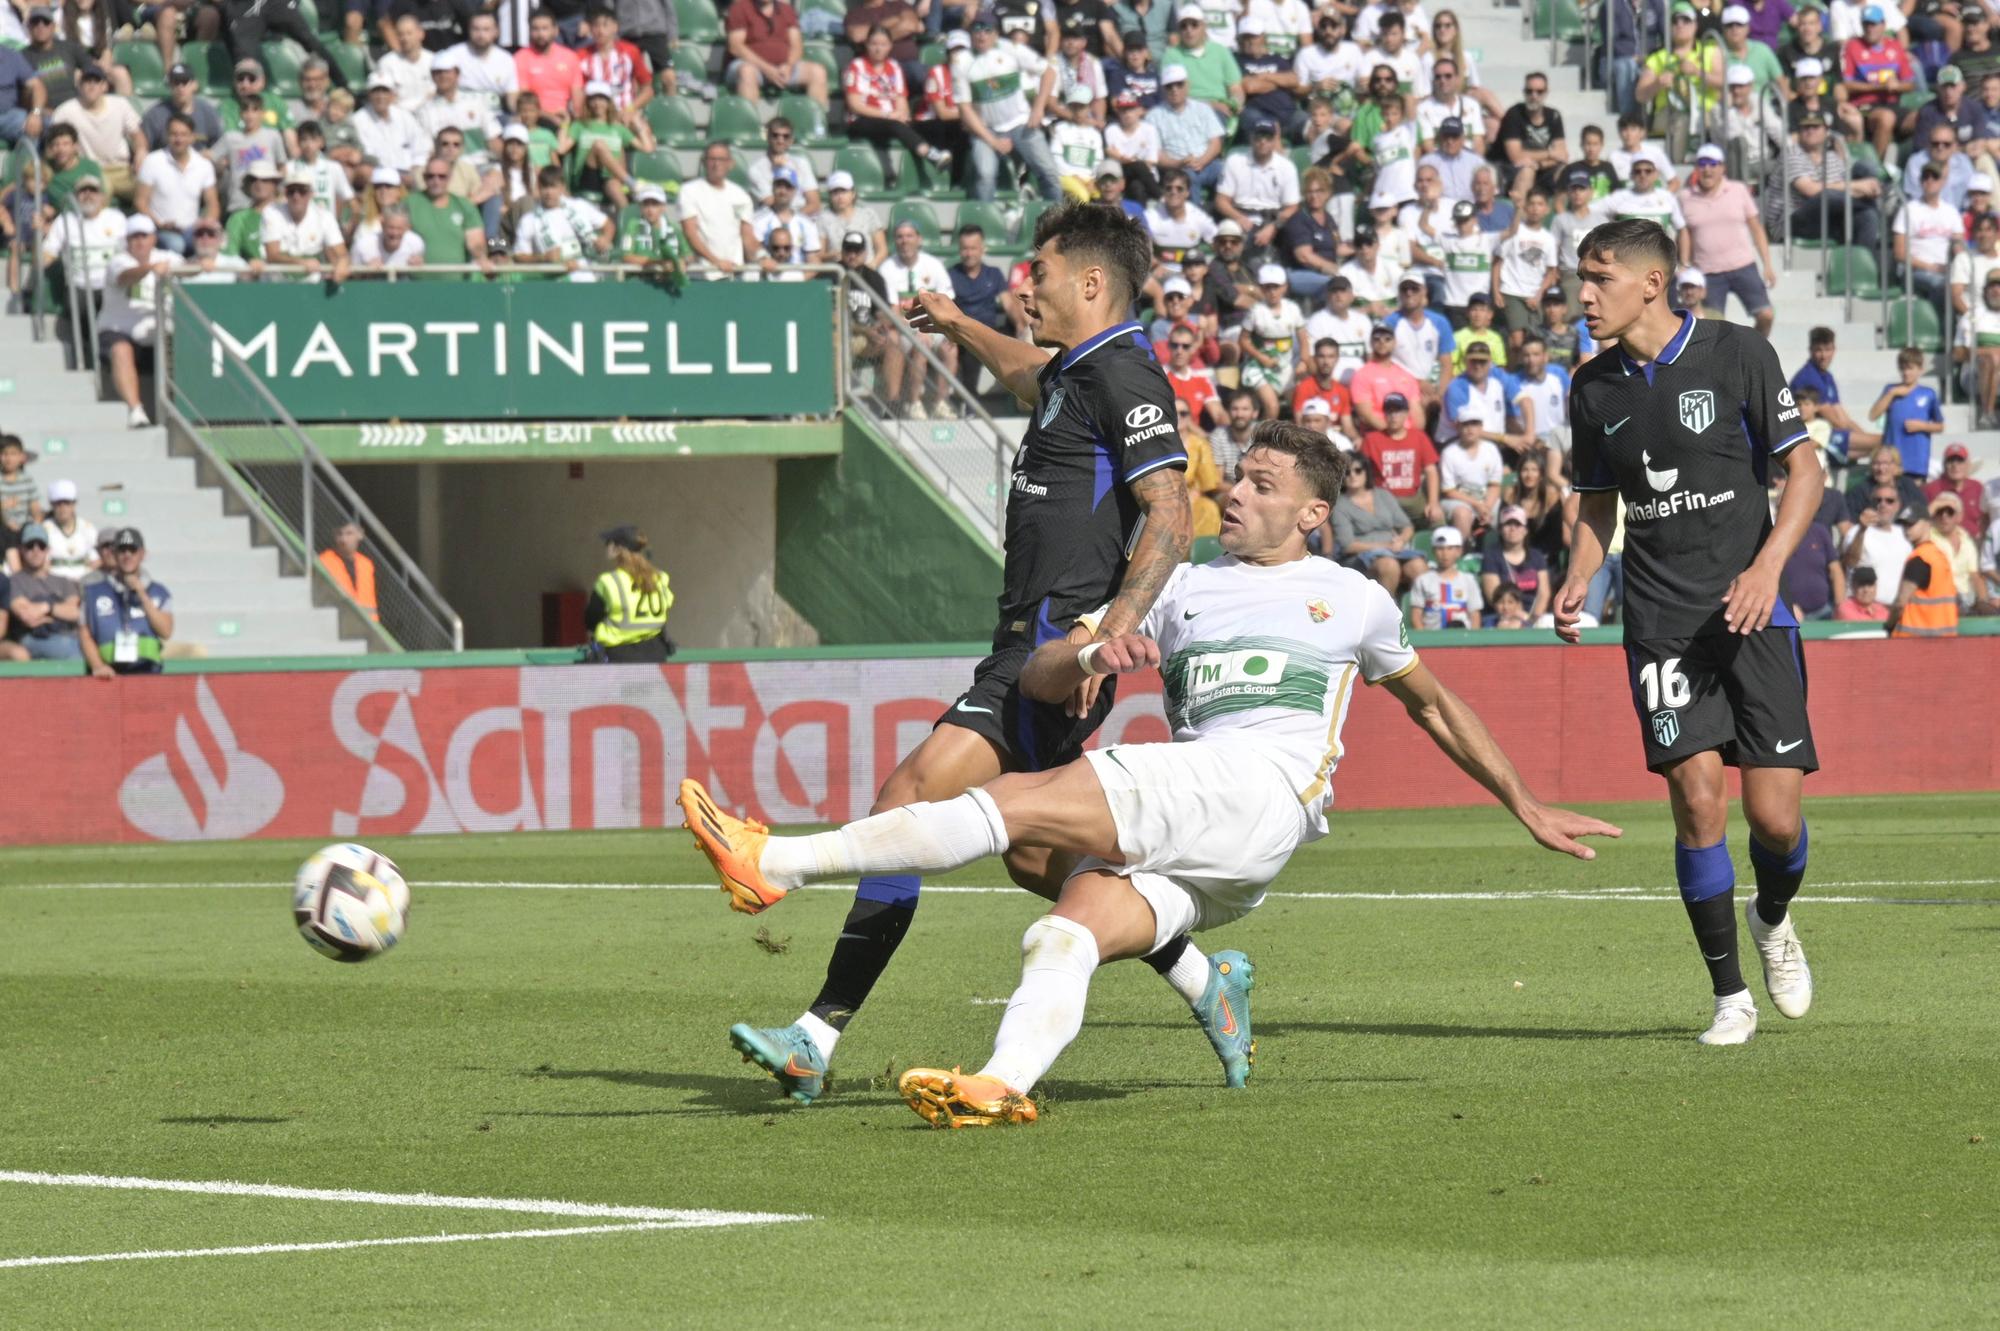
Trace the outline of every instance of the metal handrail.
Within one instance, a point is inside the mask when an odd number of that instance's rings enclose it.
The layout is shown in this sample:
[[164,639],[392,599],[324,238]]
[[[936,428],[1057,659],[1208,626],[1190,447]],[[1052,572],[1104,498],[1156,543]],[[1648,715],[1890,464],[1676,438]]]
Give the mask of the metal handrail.
[[17,144],[17,151],[25,148],[28,162],[35,167],[35,189],[33,199],[33,247],[21,269],[26,279],[32,282],[33,292],[30,304],[31,334],[33,340],[39,343],[46,338],[47,283],[42,272],[41,254],[46,235],[43,214],[46,203],[47,176],[39,146],[32,138],[24,134]]
[[[362,522],[375,546],[387,556],[391,574],[409,588],[434,627],[448,637],[453,651],[464,650],[463,622],[392,534],[361,499],[254,370],[221,339],[214,324],[186,294],[180,280],[169,278],[156,284],[157,377],[170,385],[163,397],[167,413],[217,471],[236,482],[233,487],[254,513],[262,513],[274,536],[294,554],[309,577],[318,577],[352,611],[380,645],[390,650],[404,649],[375,618],[375,612],[357,603],[331,576],[317,558],[311,497],[315,481],[328,487],[354,521]],[[295,531],[241,480],[235,464],[216,450],[174,396],[171,320],[186,314],[207,334],[213,354],[220,354],[251,385],[279,436],[298,448],[302,494],[302,531]]]
[[[98,309],[90,284],[91,265],[85,230],[87,220],[77,206],[73,194],[63,211],[63,216],[75,220],[76,248],[82,267],[80,273],[71,270],[67,247],[64,252],[64,279],[71,305],[69,318],[71,347],[75,368],[98,372],[96,361]],[[41,262],[38,251],[36,261]]]

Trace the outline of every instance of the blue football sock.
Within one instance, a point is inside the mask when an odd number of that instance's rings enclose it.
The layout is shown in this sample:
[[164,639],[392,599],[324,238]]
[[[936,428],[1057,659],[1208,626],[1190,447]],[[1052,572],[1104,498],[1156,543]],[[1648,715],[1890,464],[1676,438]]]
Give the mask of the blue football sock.
[[1757,882],[1755,905],[1759,918],[1767,925],[1776,926],[1786,918],[1789,903],[1799,891],[1808,861],[1808,836],[1806,824],[1801,820],[1797,843],[1789,852],[1767,847],[1753,835],[1750,840],[1749,856]]

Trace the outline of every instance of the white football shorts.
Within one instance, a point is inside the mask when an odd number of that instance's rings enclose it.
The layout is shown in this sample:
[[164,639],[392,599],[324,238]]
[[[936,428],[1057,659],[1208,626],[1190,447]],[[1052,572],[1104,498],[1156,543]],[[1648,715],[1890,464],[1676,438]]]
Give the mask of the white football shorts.
[[1107,797],[1125,864],[1113,866],[1093,857],[1079,861],[1077,872],[1103,868],[1127,878],[1153,908],[1156,920],[1155,949],[1185,932],[1209,930],[1242,917],[1261,903],[1266,889],[1298,846],[1323,834],[1301,802],[1293,781],[1279,764],[1250,745],[1207,741],[1121,745],[1085,752]]

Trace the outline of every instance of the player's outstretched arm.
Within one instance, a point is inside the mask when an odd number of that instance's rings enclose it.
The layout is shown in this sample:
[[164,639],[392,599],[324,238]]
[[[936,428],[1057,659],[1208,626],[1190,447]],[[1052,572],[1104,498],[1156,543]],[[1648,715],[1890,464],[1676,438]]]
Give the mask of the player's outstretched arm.
[[1019,401],[1032,408],[1038,403],[1039,391],[1036,377],[1050,358],[1049,352],[999,332],[965,315],[949,296],[920,290],[901,312],[917,332],[941,334],[976,357]]
[[1123,579],[1100,624],[1097,637],[1104,641],[1135,632],[1175,571],[1187,559],[1192,539],[1192,512],[1183,470],[1173,467],[1158,467],[1132,482],[1130,488],[1141,512],[1140,529]]
[[1020,677],[1020,690],[1027,696],[1050,704],[1067,699],[1085,682],[1105,675],[1134,673],[1159,667],[1161,656],[1156,641],[1143,635],[1134,633],[1079,645],[1066,640],[1046,643],[1031,656]]
[[1410,716],[1457,766],[1478,781],[1529,830],[1536,841],[1545,847],[1586,860],[1594,859],[1596,852],[1578,839],[1589,835],[1621,837],[1621,828],[1595,818],[1540,803],[1526,787],[1519,774],[1475,712],[1441,684],[1420,661],[1406,673],[1386,681],[1384,686],[1403,703]]
[[1554,601],[1553,614],[1556,633],[1561,640],[1574,644],[1580,641],[1579,619],[1586,601],[1589,584],[1601,567],[1614,532],[1620,495],[1615,491],[1578,494],[1577,517],[1572,529],[1571,554],[1568,574]]

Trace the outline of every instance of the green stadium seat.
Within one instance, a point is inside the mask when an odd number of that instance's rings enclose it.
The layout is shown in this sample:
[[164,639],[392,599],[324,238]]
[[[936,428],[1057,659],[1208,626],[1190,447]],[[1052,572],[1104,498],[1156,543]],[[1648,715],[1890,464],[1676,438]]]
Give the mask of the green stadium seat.
[[645,117],[657,140],[662,144],[697,146],[705,141],[705,131],[696,118],[691,100],[683,97],[662,96],[654,98],[645,108]]
[[845,171],[852,175],[856,183],[857,193],[864,195],[881,195],[898,193],[890,187],[880,158],[875,149],[866,144],[850,144],[836,151],[833,164],[835,170]]
[[657,148],[654,152],[633,154],[630,169],[635,179],[662,183],[678,183],[683,179],[675,152]]
[[684,41],[674,50],[673,63],[676,74],[683,83],[705,84],[710,81],[708,48]]
[[1012,245],[1014,237],[1013,227],[1004,209],[994,202],[969,201],[959,204],[954,230],[968,224],[978,225],[984,233],[989,247]]
[[1584,22],[1576,0],[1525,0],[1533,6],[1533,32],[1536,40],[1549,41],[1552,26],[1555,34],[1562,41],[1580,41],[1584,33]]
[[810,97],[801,93],[786,93],[778,99],[778,113],[790,121],[794,127],[796,137],[799,142],[825,140],[828,136],[827,113]]
[[1936,352],[1943,349],[1942,328],[1936,308],[1922,296],[1898,297],[1888,303],[1886,310],[1884,333],[1887,347],[1896,348],[1913,347],[1925,352]]
[[763,120],[755,104],[733,94],[722,94],[716,98],[711,113],[710,132],[712,137],[726,140],[740,146],[755,146],[764,143]]
[[1025,242],[1031,242],[1036,224],[1042,214],[1056,204],[1036,198],[1024,203],[1018,233]]
[[122,41],[115,44],[113,54],[114,62],[130,71],[136,89],[165,88],[165,67],[157,46],[149,41]]
[[1881,300],[1891,293],[1881,284],[1875,252],[1865,247],[1848,246],[1834,251],[1829,255],[1825,278],[1825,294],[1832,296],[1852,294],[1861,300]]
[[299,71],[305,59],[305,51],[290,39],[262,43],[261,53],[267,72],[269,84],[273,91],[286,98],[297,96],[299,88]]
[[804,47],[803,58],[808,61],[819,65],[827,72],[829,88],[837,95],[842,85],[843,71],[835,51],[830,44],[808,42]]
[[943,64],[947,56],[947,49],[942,42],[930,42],[922,47],[919,52],[919,62],[927,68]]
[[233,91],[233,65],[225,43],[195,40],[182,43],[179,52],[180,61],[188,65],[200,80],[205,91],[212,96],[230,95]]
[[1189,557],[1189,563],[1200,564],[1205,563],[1220,557],[1224,551],[1219,538],[1215,536],[1199,536],[1192,539]]
[[941,238],[944,232],[936,214],[925,200],[918,198],[905,198],[894,205],[889,213],[888,228],[892,237],[895,230],[905,221],[914,224],[927,243]]
[[716,8],[706,0],[673,0],[679,23],[679,36],[682,43],[714,44],[724,41],[722,25]]
[[727,179],[735,183],[747,192],[752,192],[752,184],[746,166],[738,157],[728,174]]
[[[351,89],[364,89],[369,73],[367,49],[364,45],[352,45],[345,42],[328,42],[327,46],[348,82]],[[557,108],[544,108],[548,112],[552,112]]]

